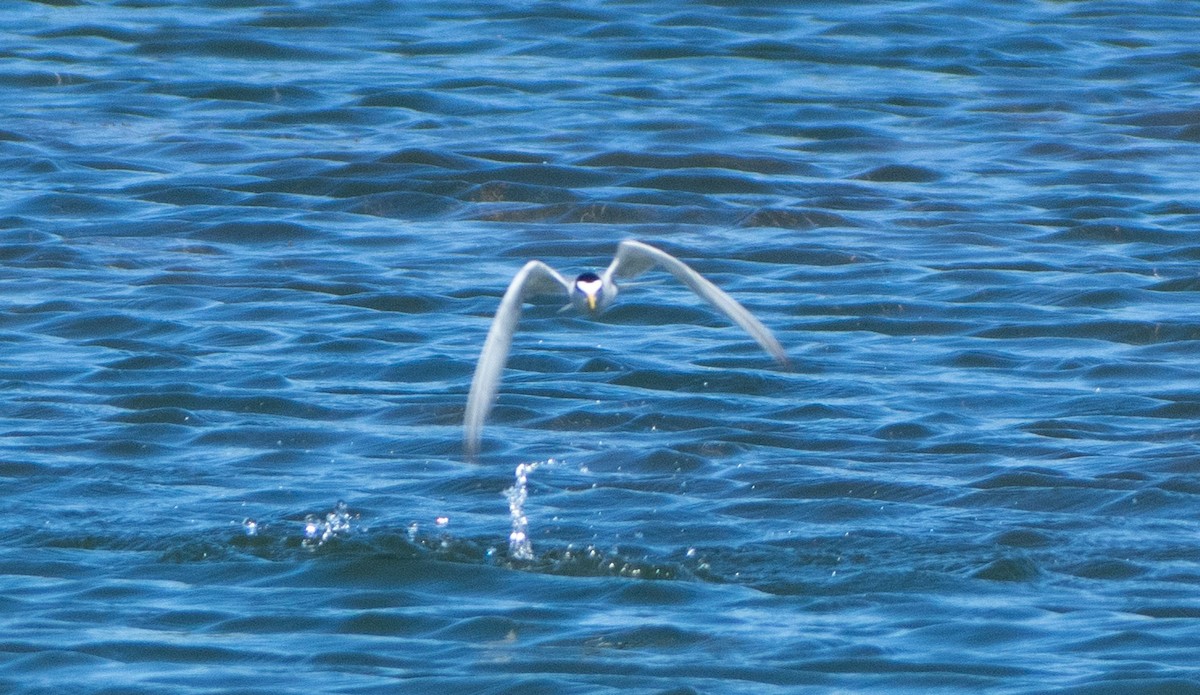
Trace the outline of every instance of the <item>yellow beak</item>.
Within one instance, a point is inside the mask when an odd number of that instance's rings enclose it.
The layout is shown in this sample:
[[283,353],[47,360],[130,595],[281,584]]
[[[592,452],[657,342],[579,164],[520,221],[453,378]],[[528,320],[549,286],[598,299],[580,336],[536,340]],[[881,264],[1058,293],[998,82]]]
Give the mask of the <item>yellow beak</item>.
[[587,294],[587,302],[589,310],[594,312],[596,308],[596,296],[593,294]]

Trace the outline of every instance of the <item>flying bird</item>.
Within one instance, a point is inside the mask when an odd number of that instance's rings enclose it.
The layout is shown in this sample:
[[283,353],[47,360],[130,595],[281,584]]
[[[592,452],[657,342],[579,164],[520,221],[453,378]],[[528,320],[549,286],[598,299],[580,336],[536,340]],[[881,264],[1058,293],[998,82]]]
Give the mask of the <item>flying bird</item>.
[[665,270],[742,328],[784,368],[790,364],[784,349],[768,328],[732,297],[677,258],[659,249],[638,241],[626,240],[621,242],[611,263],[600,275],[587,271],[571,281],[544,263],[536,260],[527,262],[513,278],[498,307],[478,361],[467,400],[464,419],[464,450],[468,457],[474,457],[479,451],[484,423],[497,396],[502,372],[505,365],[524,302],[532,295],[565,293],[574,307],[591,315],[602,313],[618,295],[617,281],[634,278],[657,266]]

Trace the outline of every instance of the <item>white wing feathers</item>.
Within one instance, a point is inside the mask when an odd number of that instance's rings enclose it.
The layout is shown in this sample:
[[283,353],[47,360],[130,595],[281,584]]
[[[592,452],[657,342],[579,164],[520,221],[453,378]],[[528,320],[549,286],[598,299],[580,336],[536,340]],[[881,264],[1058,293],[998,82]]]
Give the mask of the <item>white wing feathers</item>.
[[661,250],[637,241],[627,240],[620,243],[614,259],[604,273],[605,280],[634,278],[657,265],[663,268],[743,329],[782,366],[787,367],[790,363],[782,346],[767,327],[756,318],[742,305],[680,260]]
[[494,318],[479,359],[473,378],[464,414],[464,448],[470,458],[479,451],[483,425],[497,395],[500,381],[524,302],[527,297],[538,294],[563,293],[570,294],[571,284],[559,273],[540,261],[530,261],[515,275],[503,297]]

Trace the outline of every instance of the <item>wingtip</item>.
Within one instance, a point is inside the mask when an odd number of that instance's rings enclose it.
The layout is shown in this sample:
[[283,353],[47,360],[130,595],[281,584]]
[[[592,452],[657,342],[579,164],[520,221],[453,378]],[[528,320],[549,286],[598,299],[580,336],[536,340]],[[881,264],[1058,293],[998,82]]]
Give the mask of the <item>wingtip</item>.
[[482,432],[476,428],[472,428],[469,424],[464,427],[462,444],[463,458],[469,462],[474,462],[480,452],[482,441]]

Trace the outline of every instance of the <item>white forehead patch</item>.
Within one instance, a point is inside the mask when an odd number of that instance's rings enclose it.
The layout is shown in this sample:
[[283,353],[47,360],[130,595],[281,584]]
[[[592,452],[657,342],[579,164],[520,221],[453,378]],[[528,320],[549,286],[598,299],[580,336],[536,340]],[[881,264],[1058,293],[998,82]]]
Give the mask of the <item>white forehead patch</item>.
[[594,296],[599,293],[603,285],[603,281],[598,279],[596,280],[577,280],[575,284],[578,289],[588,296]]

